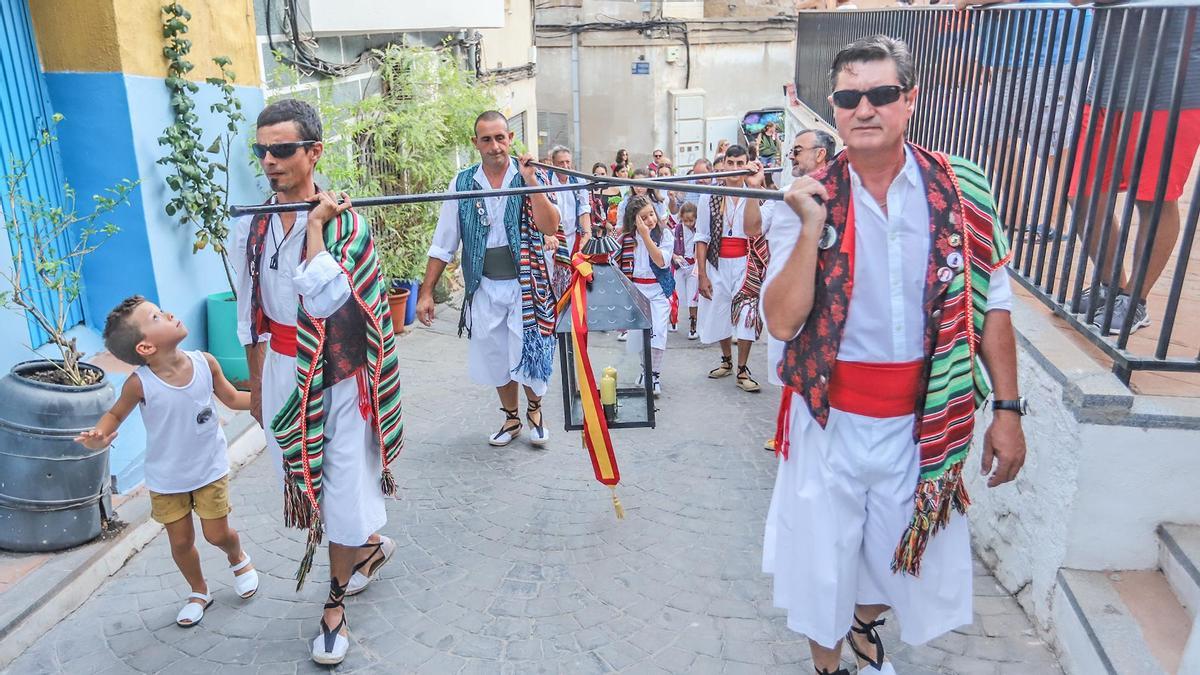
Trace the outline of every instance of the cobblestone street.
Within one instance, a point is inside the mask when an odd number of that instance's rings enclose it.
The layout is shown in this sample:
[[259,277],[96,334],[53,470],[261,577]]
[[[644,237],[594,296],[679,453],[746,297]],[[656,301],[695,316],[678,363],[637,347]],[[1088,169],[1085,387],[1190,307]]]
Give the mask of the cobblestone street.
[[[612,432],[623,481],[618,490],[627,518],[615,519],[608,490],[596,482],[578,434],[563,433],[557,377],[546,400],[551,446],[534,450],[524,435],[508,448],[491,448],[484,440],[502,421],[493,390],[466,383],[466,340],[453,337],[456,312],[444,308],[433,330],[419,328],[399,340],[408,446],[395,467],[401,498],[388,502],[389,522],[385,531],[400,547],[368,591],[347,601],[352,650],[339,672],[436,673],[533,672],[812,673],[806,642],[786,629],[783,614],[771,606],[771,579],[760,571],[762,529],[775,473],[775,458],[761,448],[773,427],[778,392],[765,384],[763,344],[751,363],[765,390],[757,396],[740,392],[732,377],[711,382],[705,376],[718,353],[673,333],[666,357],[658,429]],[[173,624],[186,590],[162,533],[77,610],[13,663],[8,672],[21,675],[44,673],[300,673],[325,670],[309,661],[308,651],[329,577],[324,551],[300,594],[291,579],[303,549],[303,532],[283,528],[272,468],[261,455],[233,480],[233,523],[262,575],[262,590],[248,602],[234,596],[223,558],[211,545],[198,543],[215,600],[200,626],[186,630]],[[890,622],[883,631],[900,674],[1060,673],[1055,657],[1036,636],[1015,602],[976,564],[976,623],[920,648],[901,647]]]

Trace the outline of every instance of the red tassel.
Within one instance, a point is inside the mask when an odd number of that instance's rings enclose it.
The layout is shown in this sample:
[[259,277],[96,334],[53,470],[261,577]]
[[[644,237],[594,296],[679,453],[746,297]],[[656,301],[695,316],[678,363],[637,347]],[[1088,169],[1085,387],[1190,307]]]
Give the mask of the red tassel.
[[791,395],[795,392],[792,387],[785,385],[782,389],[781,401],[777,416],[777,424],[774,438],[775,442],[776,456],[782,456],[785,462],[788,458],[790,442],[790,410]]
[[364,366],[356,372],[356,380],[358,392],[358,407],[363,419],[367,421],[371,420],[372,407],[371,396]]

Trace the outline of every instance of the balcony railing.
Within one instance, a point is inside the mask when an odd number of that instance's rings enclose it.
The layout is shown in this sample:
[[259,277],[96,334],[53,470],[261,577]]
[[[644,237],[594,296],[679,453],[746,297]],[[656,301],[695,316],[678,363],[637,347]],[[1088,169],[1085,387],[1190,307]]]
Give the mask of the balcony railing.
[[909,134],[914,143],[973,159],[986,170],[1015,252],[1010,267],[1021,284],[1114,360],[1114,370],[1127,384],[1133,370],[1200,371],[1200,269],[1189,270],[1200,207],[1200,181],[1190,176],[1200,138],[1200,35],[1196,34],[1200,4],[1189,0],[1076,8],[1062,3],[1003,5],[961,12],[939,7],[839,12],[802,12],[799,19],[795,81],[800,100],[831,122],[829,67],[837,50],[858,37],[881,33],[905,40],[912,48],[920,90]]

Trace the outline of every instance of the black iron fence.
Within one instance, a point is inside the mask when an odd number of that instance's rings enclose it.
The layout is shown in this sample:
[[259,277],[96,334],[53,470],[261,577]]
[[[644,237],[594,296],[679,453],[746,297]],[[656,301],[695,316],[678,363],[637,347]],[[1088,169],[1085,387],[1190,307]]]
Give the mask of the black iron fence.
[[829,66],[837,49],[860,37],[881,33],[905,40],[913,50],[920,92],[909,136],[917,144],[973,159],[987,171],[1014,249],[1011,267],[1017,280],[1114,360],[1114,370],[1125,382],[1136,369],[1200,372],[1200,269],[1188,270],[1200,207],[1200,181],[1190,178],[1200,139],[1200,3],[1190,0],[1077,8],[1061,3],[1001,5],[962,12],[939,7],[839,12],[801,12],[795,78],[799,98],[831,123]]

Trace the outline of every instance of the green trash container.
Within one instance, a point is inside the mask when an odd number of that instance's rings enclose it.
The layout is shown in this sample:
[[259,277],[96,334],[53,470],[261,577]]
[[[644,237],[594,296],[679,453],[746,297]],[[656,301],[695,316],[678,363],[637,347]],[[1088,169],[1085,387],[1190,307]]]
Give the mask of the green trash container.
[[247,389],[249,381],[249,372],[244,349],[238,338],[237,329],[237,304],[233,292],[225,292],[208,296],[207,303],[208,350],[219,363],[227,379],[240,389]]

